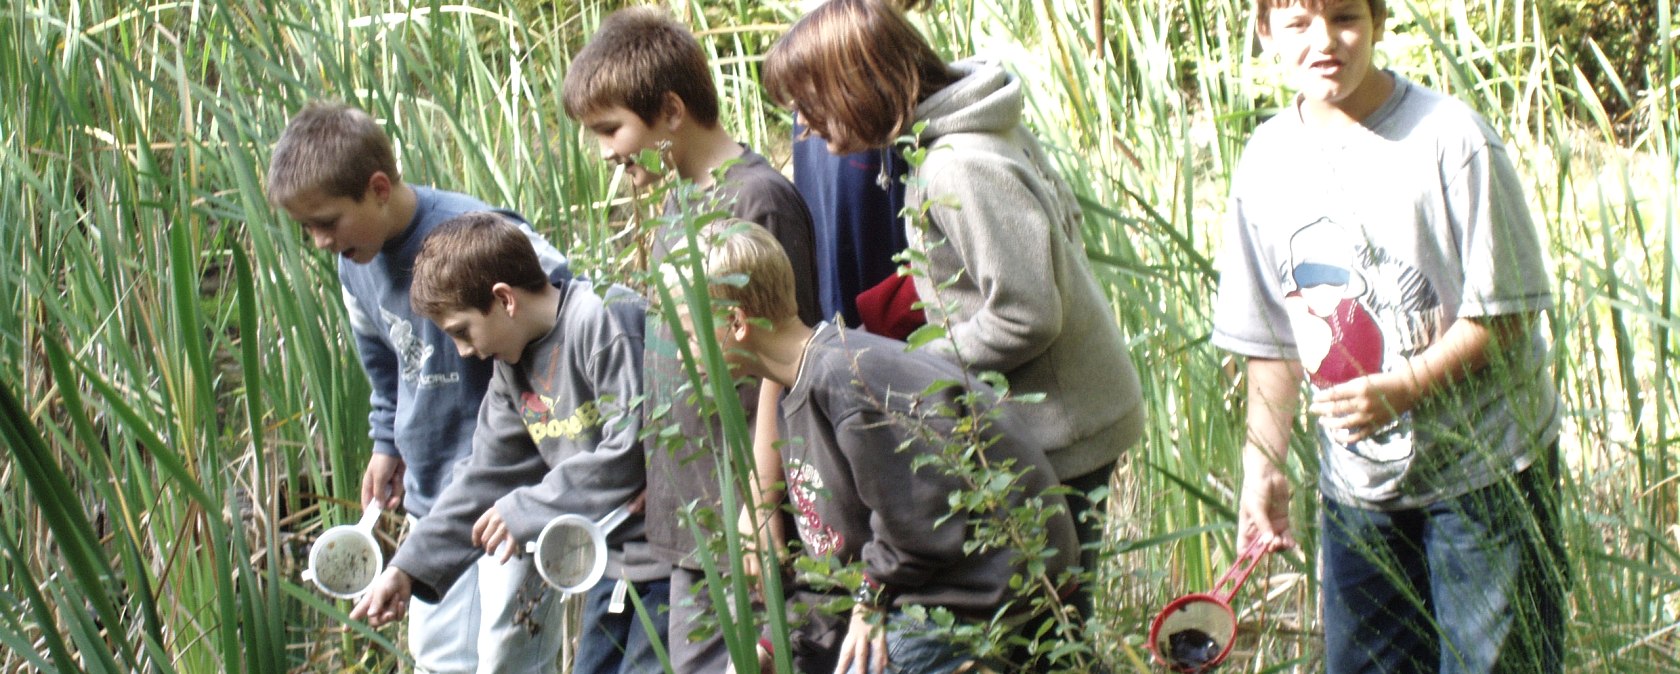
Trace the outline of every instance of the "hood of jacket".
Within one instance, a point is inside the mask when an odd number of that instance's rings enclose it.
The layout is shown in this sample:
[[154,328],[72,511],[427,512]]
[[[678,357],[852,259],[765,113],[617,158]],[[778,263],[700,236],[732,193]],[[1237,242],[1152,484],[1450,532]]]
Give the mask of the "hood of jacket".
[[917,106],[917,120],[928,122],[921,136],[924,142],[951,133],[974,132],[1007,133],[1020,123],[1024,107],[1024,96],[1019,79],[998,64],[979,60],[965,60],[952,63],[951,68],[960,74],[960,79],[929,97]]

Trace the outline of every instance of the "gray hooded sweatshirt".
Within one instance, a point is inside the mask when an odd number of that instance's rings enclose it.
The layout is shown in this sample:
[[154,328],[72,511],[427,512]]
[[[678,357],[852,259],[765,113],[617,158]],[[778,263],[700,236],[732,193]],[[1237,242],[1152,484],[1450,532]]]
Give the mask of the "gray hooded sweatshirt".
[[[948,337],[928,344],[972,370],[1004,373],[1014,393],[1044,395],[1041,403],[1023,404],[1021,412],[1063,482],[1107,466],[1141,437],[1143,425],[1140,382],[1108,302],[1090,270],[1081,235],[1081,212],[1075,196],[1050,163],[1038,141],[1022,126],[1023,94],[1018,79],[997,65],[971,61],[951,64],[963,77],[919,104],[916,118],[927,123],[919,142],[930,150],[908,185],[907,202],[912,209],[931,201],[930,216],[907,228],[911,248],[926,252],[925,274],[916,277],[916,290],[927,305],[929,324],[949,323]],[[955,276],[949,287],[936,287]]]

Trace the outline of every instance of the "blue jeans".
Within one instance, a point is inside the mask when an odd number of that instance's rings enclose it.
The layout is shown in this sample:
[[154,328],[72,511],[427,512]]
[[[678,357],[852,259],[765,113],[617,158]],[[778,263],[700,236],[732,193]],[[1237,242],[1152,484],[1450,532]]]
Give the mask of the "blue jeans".
[[[887,615],[886,629],[888,658],[886,672],[894,674],[951,674],[960,670],[968,663],[977,659],[957,645],[947,640],[944,631],[930,622],[917,621],[896,608]],[[864,671],[865,663],[852,663],[847,674],[885,674]]]
[[[611,596],[617,580],[604,579],[586,593],[578,646],[572,672],[579,674],[636,674],[664,671],[631,600],[626,596],[623,610],[617,613],[609,612]],[[667,620],[670,585],[668,579],[631,583],[631,591],[636,592],[655,627],[659,643],[667,644]]]
[[[417,674],[549,674],[554,671],[564,635],[560,628],[563,606],[557,594],[547,590],[529,557],[516,557],[505,565],[486,554],[466,570],[436,605],[414,599],[409,605],[408,636]],[[411,514],[409,527],[412,532],[415,519]]]
[[1470,494],[1415,510],[1383,512],[1358,509],[1325,500],[1323,512],[1323,602],[1328,674],[1380,673],[1455,674],[1544,674],[1561,672],[1565,624],[1563,613],[1566,568],[1561,549],[1556,545],[1555,480],[1545,459],[1528,470]]

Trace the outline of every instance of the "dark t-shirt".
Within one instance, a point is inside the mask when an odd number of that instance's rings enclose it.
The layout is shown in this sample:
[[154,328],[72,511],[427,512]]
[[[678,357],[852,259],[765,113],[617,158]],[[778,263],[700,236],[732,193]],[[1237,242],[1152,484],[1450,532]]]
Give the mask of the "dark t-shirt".
[[[657,429],[676,425],[681,434],[658,436],[648,458],[647,535],[656,554],[664,561],[693,569],[702,568],[692,555],[697,548],[694,533],[683,524],[680,514],[691,502],[716,514],[715,522],[732,527],[737,515],[721,512],[721,491],[715,458],[723,446],[721,426],[715,419],[702,420],[696,406],[688,401],[692,386],[682,368],[671,330],[655,315],[648,330],[646,367],[649,420],[647,426]],[[792,262],[800,318],[809,325],[818,322],[820,314],[814,274],[813,233],[810,212],[790,181],[749,148],[725,173],[724,180],[707,194],[718,198],[717,206],[734,217],[764,226],[778,239]],[[660,232],[653,245],[654,263],[661,262],[684,234],[673,229]],[[758,391],[757,386],[738,387],[749,430],[754,422]],[[667,213],[675,213],[680,205],[673,201],[666,204]]]

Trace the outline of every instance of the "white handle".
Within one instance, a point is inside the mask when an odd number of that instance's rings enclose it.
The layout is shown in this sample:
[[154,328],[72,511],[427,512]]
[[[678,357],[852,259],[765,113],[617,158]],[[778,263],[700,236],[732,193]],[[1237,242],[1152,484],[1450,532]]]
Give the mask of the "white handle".
[[375,499],[365,506],[363,514],[356,526],[356,528],[366,532],[371,532],[382,513],[382,507],[379,500]]
[[629,504],[624,504],[615,509],[596,522],[596,526],[600,528],[604,535],[610,535],[612,531],[626,521],[630,516]]

